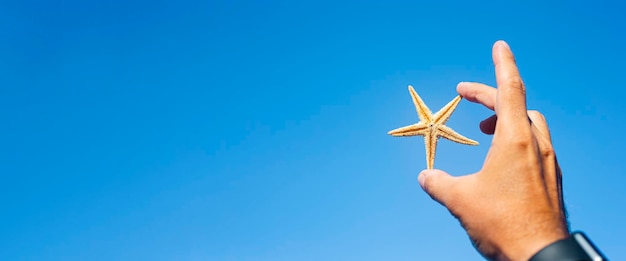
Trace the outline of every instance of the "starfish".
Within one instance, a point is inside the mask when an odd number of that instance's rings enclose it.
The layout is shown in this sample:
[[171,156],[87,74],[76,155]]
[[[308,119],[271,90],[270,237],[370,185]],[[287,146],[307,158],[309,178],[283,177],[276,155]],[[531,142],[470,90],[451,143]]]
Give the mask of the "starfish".
[[459,134],[445,125],[458,104],[462,98],[460,95],[456,97],[436,113],[434,115],[415,91],[409,84],[408,88],[417,111],[420,121],[415,124],[395,129],[389,132],[390,135],[398,137],[403,136],[424,136],[427,168],[432,170],[434,163],[436,147],[439,136],[455,142],[468,145],[478,145],[478,142],[465,137]]

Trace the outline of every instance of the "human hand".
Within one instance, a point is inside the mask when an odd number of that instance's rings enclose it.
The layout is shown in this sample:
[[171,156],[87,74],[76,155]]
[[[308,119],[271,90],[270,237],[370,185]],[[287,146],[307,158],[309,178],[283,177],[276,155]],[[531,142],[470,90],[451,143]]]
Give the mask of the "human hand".
[[471,175],[454,177],[441,170],[425,170],[420,173],[418,180],[423,189],[434,199],[446,207],[460,222],[467,232],[474,245],[481,254],[491,260],[526,260],[544,247],[568,236],[568,230],[562,196],[561,174],[552,145],[549,131],[544,116],[535,111],[527,111],[526,106],[525,87],[519,73],[512,53],[508,45],[501,40],[494,44],[492,54],[496,72],[497,89],[480,83],[460,83],[457,87],[458,93],[469,101],[481,104],[490,109],[495,111],[495,115],[481,122],[480,127],[485,134],[493,134],[492,143],[481,170]]

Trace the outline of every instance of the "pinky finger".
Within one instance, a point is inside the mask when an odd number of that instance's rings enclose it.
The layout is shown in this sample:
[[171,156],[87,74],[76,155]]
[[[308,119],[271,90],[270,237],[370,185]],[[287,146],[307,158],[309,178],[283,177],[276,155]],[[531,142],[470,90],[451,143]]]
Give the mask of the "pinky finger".
[[549,141],[551,141],[550,131],[549,130],[545,117],[539,112],[535,110],[529,110],[527,113],[532,123],[539,131],[541,135]]

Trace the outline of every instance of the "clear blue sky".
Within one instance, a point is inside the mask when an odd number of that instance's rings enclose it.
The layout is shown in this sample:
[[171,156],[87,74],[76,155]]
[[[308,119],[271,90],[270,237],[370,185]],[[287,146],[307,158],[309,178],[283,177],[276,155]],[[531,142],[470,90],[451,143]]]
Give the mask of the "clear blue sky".
[[[490,52],[493,42],[502,38],[512,45],[528,89],[528,106],[546,114],[564,175],[565,197],[573,229],[585,230],[612,260],[625,260],[626,181],[625,134],[626,9],[623,1],[439,1],[210,1],[5,1],[0,4],[0,260],[481,260],[455,219],[420,189],[415,177],[425,166],[422,138],[391,138],[386,131],[418,121],[406,87],[411,83],[434,111],[456,96],[455,87],[458,81],[495,82]],[[440,140],[435,166],[458,176],[479,170],[491,138],[479,132],[478,122],[491,114],[481,106],[463,100],[447,125],[482,144],[476,148]]]

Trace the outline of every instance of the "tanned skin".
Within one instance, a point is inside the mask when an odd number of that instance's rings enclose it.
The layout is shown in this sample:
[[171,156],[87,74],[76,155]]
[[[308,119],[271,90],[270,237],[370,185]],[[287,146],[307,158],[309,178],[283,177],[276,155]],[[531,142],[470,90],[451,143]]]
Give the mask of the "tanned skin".
[[482,132],[493,135],[492,143],[481,170],[475,173],[463,176],[452,176],[441,170],[423,170],[417,178],[422,188],[435,200],[443,205],[460,221],[477,249],[485,258],[492,260],[527,260],[544,247],[568,236],[568,227],[563,203],[561,179],[561,172],[557,162],[546,121],[542,114],[536,111],[527,111],[525,87],[515,62],[515,58],[508,44],[503,41],[498,41],[493,45],[492,56],[496,72],[497,88],[478,83],[463,82],[458,84],[457,92],[469,101],[481,104],[496,113],[479,124]]

